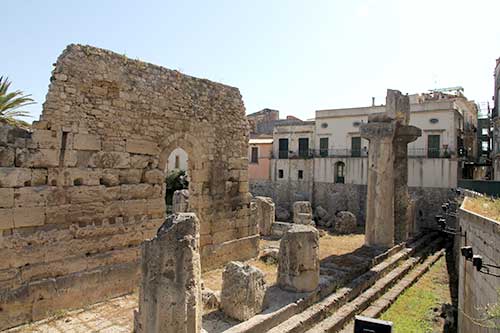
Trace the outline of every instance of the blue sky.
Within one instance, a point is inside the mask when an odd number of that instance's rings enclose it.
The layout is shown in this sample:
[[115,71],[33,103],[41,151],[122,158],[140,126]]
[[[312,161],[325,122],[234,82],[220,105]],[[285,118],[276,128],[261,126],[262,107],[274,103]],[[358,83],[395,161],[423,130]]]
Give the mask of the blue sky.
[[386,88],[394,88],[408,93],[421,92],[438,87],[463,85],[467,97],[484,103],[493,95],[493,70],[496,58],[500,57],[500,0],[445,0],[393,1],[387,0],[317,1],[272,0],[239,1],[139,1],[121,0],[51,1],[22,0],[3,2],[3,45],[8,47],[0,53],[0,75],[8,75],[13,82],[13,87],[32,94],[38,103],[30,108],[35,120],[39,116],[48,86],[52,65],[68,43],[90,44],[193,75],[235,86],[240,88],[248,114],[266,107],[279,109],[282,117],[292,114],[304,119],[313,117],[316,109],[369,105],[373,95],[378,103],[383,103]]

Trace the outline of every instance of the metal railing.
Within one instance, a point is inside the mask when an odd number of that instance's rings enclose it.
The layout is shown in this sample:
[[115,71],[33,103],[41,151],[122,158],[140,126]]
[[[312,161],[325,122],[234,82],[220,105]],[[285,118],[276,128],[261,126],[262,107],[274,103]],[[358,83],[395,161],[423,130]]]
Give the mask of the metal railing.
[[[279,151],[277,158],[280,159],[304,159],[321,158],[344,157],[368,157],[368,149],[345,149],[310,149],[306,151]],[[460,149],[457,151],[453,151],[449,149],[408,148],[408,158],[444,158],[465,157],[464,149]],[[275,158],[275,154],[271,154],[271,158]]]

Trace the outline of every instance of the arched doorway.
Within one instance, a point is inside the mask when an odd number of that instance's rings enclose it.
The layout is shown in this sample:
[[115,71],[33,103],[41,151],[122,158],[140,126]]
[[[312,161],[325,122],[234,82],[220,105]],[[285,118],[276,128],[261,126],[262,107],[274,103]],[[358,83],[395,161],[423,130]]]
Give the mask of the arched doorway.
[[173,212],[173,196],[175,191],[179,190],[188,189],[189,183],[188,160],[188,154],[184,149],[177,147],[172,151],[168,157],[167,162],[165,168],[165,198],[167,215]]

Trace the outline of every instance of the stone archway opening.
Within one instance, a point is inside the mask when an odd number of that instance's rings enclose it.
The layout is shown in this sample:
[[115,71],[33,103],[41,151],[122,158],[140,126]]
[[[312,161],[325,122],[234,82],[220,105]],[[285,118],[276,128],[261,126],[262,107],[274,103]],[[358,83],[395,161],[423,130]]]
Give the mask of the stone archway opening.
[[188,190],[190,178],[189,177],[190,174],[189,169],[189,157],[187,152],[182,147],[176,147],[168,156],[165,168],[165,191],[166,213],[169,214],[173,213],[173,202],[174,192],[180,190]]

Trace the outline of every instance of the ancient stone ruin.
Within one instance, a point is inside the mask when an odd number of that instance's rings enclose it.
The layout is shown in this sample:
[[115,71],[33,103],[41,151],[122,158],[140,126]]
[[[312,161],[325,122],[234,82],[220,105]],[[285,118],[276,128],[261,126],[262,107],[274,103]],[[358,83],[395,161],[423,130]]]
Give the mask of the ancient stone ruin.
[[295,224],[287,231],[281,240],[279,253],[278,274],[278,284],[283,289],[298,292],[309,292],[314,290],[318,287],[320,274],[319,265],[319,233],[313,226],[300,224]]
[[181,190],[178,190],[173,193],[172,202],[172,210],[174,214],[177,213],[188,212],[189,210],[189,191],[185,189]]
[[225,267],[222,277],[223,283],[221,293],[221,307],[225,314],[235,319],[242,321],[246,320],[261,312],[264,307],[264,298],[266,290],[266,284],[264,280],[264,274],[258,269],[252,266],[238,262],[229,262]]
[[199,238],[200,224],[195,214],[191,213],[183,213],[176,215],[172,222],[168,221],[161,226],[155,238],[144,242],[141,247],[141,279],[139,295],[139,310],[135,314],[135,333],[145,332],[150,333],[175,333],[179,332],[196,333],[201,331],[202,306],[201,285],[201,267],[199,251]]
[[296,201],[293,205],[293,223],[300,224],[310,225],[314,225],[312,207],[310,202],[308,201]]
[[202,270],[220,266],[230,260],[241,260],[257,256],[259,238],[257,225],[250,219],[247,165],[248,128],[243,102],[238,89],[203,79],[196,78],[108,51],[87,46],[69,45],[56,62],[40,121],[34,123],[32,133],[7,126],[0,127],[1,164],[0,171],[0,205],[1,252],[0,329],[43,318],[60,309],[76,308],[114,296],[131,292],[138,284],[139,244],[155,235],[165,219],[165,168],[170,153],[179,146],[189,154],[189,209],[200,219],[200,245]]
[[400,242],[406,240],[408,236],[409,197],[408,193],[407,176],[408,170],[407,147],[408,143],[416,140],[421,134],[421,130],[417,127],[408,125],[410,116],[408,96],[403,96],[400,91],[387,90],[386,109],[384,113],[369,116],[368,123],[362,125],[360,131],[362,136],[370,141],[368,161],[369,166],[368,177],[366,224],[365,231],[366,244],[370,246],[392,247],[395,241]]
[[256,206],[256,214],[257,214],[256,218],[258,222],[260,235],[267,236],[271,235],[271,230],[273,225],[275,221],[275,205],[271,198],[267,197],[258,196],[254,199]]

